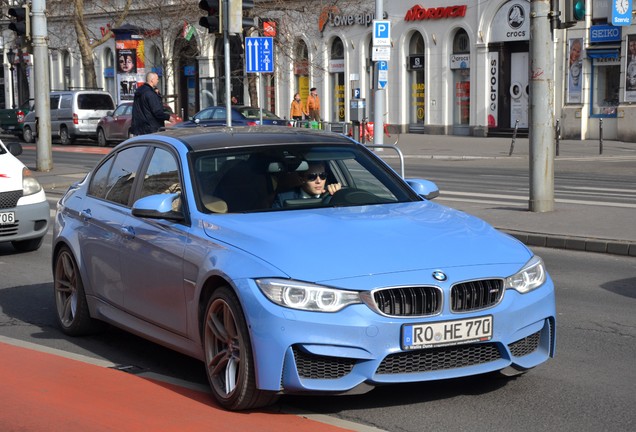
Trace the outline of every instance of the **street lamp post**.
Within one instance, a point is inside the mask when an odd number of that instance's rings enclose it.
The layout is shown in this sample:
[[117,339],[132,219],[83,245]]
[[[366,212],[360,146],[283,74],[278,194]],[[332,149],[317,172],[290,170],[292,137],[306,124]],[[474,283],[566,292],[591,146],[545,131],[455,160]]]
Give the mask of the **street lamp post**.
[[15,53],[13,49],[11,49],[5,54],[7,55],[7,59],[10,65],[10,90],[11,94],[12,108],[14,109],[16,108],[15,99],[15,94],[13,86],[14,81],[13,74],[15,69],[14,66],[14,62],[16,53]]

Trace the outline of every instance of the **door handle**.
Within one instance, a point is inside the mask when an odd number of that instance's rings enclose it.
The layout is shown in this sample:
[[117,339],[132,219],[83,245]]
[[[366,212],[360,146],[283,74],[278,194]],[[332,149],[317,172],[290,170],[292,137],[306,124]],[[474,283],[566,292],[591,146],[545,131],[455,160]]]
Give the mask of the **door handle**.
[[123,237],[129,240],[134,239],[135,237],[135,231],[133,227],[131,226],[123,226],[120,231]]
[[79,212],[79,216],[84,220],[82,221],[87,221],[91,219],[92,219],[92,213],[90,209],[84,209]]

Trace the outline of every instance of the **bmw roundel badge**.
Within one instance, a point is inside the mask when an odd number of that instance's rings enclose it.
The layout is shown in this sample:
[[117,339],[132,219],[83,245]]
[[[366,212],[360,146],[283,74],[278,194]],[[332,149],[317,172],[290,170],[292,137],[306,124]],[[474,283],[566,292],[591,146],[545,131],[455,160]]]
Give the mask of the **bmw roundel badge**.
[[437,280],[438,281],[445,281],[447,278],[447,276],[443,271],[437,270],[432,273],[433,278]]

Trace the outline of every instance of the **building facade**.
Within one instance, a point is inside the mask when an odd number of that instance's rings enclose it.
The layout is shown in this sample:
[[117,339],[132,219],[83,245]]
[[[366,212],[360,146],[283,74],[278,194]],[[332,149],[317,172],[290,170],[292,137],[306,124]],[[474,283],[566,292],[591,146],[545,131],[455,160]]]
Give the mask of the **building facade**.
[[[525,0],[491,0],[479,2],[436,0],[384,0],[384,18],[391,23],[391,45],[374,49],[372,40],[375,0],[343,0],[321,9],[322,1],[257,1],[254,11],[262,23],[253,36],[273,36],[274,73],[245,74],[245,41],[237,35],[230,38],[231,95],[241,103],[261,106],[289,119],[289,105],[296,91],[305,99],[311,87],[316,87],[322,100],[321,115],[326,124],[335,125],[351,121],[351,100],[364,99],[368,118],[373,119],[375,110],[381,110],[385,122],[394,130],[404,132],[482,136],[509,135],[516,129],[527,132],[528,124],[531,1]],[[586,0],[586,18],[567,30],[555,30],[553,39],[554,87],[555,126],[558,119],[562,138],[598,139],[602,123],[604,138],[636,142],[636,25],[616,26],[611,25],[611,0]],[[113,39],[94,50],[99,86],[111,92],[117,101],[124,100],[149,69],[160,73],[162,90],[168,103],[186,117],[209,105],[225,103],[225,56],[222,37],[208,34],[197,25],[201,10],[182,10],[168,22],[153,22],[140,10],[134,10]],[[83,87],[84,76],[78,52],[71,42],[74,34],[62,17],[50,16],[49,25],[53,34],[69,34],[66,41],[51,39],[50,71],[52,89]],[[11,106],[11,85],[19,99],[31,94],[29,55],[19,57],[12,73],[4,55],[3,106]],[[117,69],[120,56],[134,49],[137,58],[143,59],[132,75]],[[384,106],[375,108],[373,93],[379,77],[386,80]],[[107,17],[96,11],[88,19],[97,35],[107,27]],[[372,58],[388,59],[388,68],[379,75]],[[11,34],[4,30],[4,53],[9,49]]]

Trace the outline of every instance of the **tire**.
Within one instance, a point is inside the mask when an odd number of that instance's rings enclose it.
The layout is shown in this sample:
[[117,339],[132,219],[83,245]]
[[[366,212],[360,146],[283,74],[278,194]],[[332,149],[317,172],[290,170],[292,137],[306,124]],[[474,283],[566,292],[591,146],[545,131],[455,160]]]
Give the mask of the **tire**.
[[81,336],[91,334],[98,330],[104,324],[91,318],[81,276],[76,261],[71,252],[67,247],[63,247],[56,255],[54,263],[54,293],[56,308],[56,318],[64,334],[72,336]]
[[60,137],[60,141],[62,145],[69,145],[73,143],[74,142],[74,138],[69,135],[68,129],[64,126],[63,125],[60,129],[59,133]]
[[11,241],[12,245],[17,251],[22,252],[30,252],[39,249],[43,242],[44,236],[39,238],[31,239],[27,240],[15,241]]
[[23,131],[23,138],[26,143],[31,143],[35,142],[34,136],[33,132],[29,126],[24,126]]
[[253,409],[269,405],[275,402],[279,397],[273,392],[263,391],[256,388],[255,370],[250,339],[242,309],[234,292],[229,287],[225,286],[217,289],[212,295],[208,303],[204,317],[203,342],[206,364],[206,371],[213,395],[220,405],[226,409],[235,411]]
[[102,127],[97,130],[97,138],[98,146],[100,147],[104,147],[108,145],[108,141],[106,139],[105,133]]

